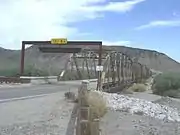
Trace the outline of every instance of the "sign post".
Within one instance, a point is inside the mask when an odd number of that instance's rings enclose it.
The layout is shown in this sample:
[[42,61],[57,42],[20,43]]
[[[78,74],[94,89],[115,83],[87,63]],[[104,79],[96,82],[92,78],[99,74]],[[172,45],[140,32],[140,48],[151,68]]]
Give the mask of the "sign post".
[[98,66],[100,65],[96,66],[96,71],[98,71],[102,72],[103,70],[103,66]]
[[98,81],[97,90],[100,91],[102,87],[102,76],[103,66],[99,65],[97,67],[96,65],[96,70],[98,73]]

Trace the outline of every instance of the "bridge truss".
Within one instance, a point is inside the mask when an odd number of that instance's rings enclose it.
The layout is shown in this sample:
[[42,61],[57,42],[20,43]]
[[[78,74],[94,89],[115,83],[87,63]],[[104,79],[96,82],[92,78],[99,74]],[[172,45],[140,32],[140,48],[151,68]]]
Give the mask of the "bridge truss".
[[[151,76],[151,70],[144,65],[143,65],[137,62],[134,62],[130,57],[123,53],[109,50],[107,51],[104,50],[102,53],[102,63],[103,69],[101,72],[101,82],[97,87],[107,90],[111,89],[112,88],[118,88],[116,87],[122,88],[132,84],[133,83],[137,82],[141,82],[142,80],[146,79]],[[97,68],[98,62],[98,56],[97,51],[92,50],[88,49],[83,49],[80,53],[72,54],[70,56],[67,62],[64,67],[64,69],[59,76],[59,80],[74,79],[93,79],[98,78]]]
[[119,52],[112,50],[108,50],[102,49],[102,42],[84,41],[68,41],[67,45],[61,46],[63,45],[52,45],[50,41],[23,41],[22,44],[21,71],[21,75],[23,74],[24,62],[24,55],[25,45],[28,44],[38,45],[39,46],[39,50],[44,53],[69,53],[69,57],[67,61],[64,66],[64,69],[60,72],[58,76],[58,80],[69,80],[80,79],[78,80],[87,79],[98,79],[97,88],[99,90],[103,89],[108,90],[111,88],[124,87],[131,84],[135,82],[139,82],[151,76],[151,72],[149,68],[144,65],[141,64],[132,60],[129,56],[121,52]]

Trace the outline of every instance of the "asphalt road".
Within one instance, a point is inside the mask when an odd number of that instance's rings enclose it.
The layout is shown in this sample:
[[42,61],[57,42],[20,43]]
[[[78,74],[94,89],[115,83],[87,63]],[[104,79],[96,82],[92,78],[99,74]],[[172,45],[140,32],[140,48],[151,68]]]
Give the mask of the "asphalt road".
[[[64,97],[64,92],[69,91],[77,92],[80,85],[82,81],[71,81],[61,82],[58,84],[26,85],[24,86],[22,85],[18,85],[12,86],[14,85],[1,86],[0,89],[0,135],[23,135],[27,134],[40,135],[40,134],[45,135],[45,134],[58,135],[56,134],[67,135],[72,134],[74,130],[74,126],[76,115],[76,106],[71,102],[67,102]],[[22,100],[22,98],[26,99],[28,100]],[[12,100],[14,102],[8,102]]]
[[77,89],[79,86],[79,84],[58,84],[54,85],[51,84],[47,85],[49,84],[45,84],[41,85],[34,85],[26,87],[17,87],[11,88],[13,87],[9,88],[8,87],[6,88],[0,88],[0,103],[7,100],[12,99],[20,98],[33,97],[47,94],[54,93],[62,91],[68,91],[72,89]]
[[[67,102],[64,97],[64,92],[62,91],[36,98],[31,98],[24,100],[17,100],[12,102],[8,102],[0,103],[0,135],[66,135],[67,129],[71,131],[73,126],[71,126],[73,121],[73,116],[71,116],[74,105],[72,102]],[[78,89],[74,89],[75,91]]]

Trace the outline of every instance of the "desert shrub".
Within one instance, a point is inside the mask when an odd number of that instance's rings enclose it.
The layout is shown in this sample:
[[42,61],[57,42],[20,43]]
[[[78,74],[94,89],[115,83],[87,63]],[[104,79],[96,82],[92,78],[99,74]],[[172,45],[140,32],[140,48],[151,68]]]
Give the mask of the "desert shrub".
[[146,85],[147,81],[147,79],[141,79],[141,83]]
[[73,71],[67,70],[64,75],[63,78],[63,80],[74,80],[89,79],[93,79],[97,77],[94,75],[94,71],[90,71],[89,76],[87,71],[85,72],[84,72],[81,70],[80,69],[81,74],[81,78],[79,77],[77,71],[75,70]]
[[[47,71],[40,69],[38,69],[34,67],[33,68],[31,67],[25,67],[24,72],[24,76],[48,76],[49,75]],[[0,70],[0,76],[17,76],[19,73],[19,68],[8,68],[10,69],[6,69]]]
[[[55,75],[55,76],[59,74],[59,72],[54,71],[50,73],[49,74],[48,70],[40,68],[37,68],[30,65],[26,66],[24,70],[24,74],[22,75],[27,76],[44,76]],[[77,71],[72,71],[72,73],[69,69],[68,71],[66,71],[63,77],[63,80],[75,80],[88,79],[90,79],[88,78],[93,79],[97,77],[95,76],[93,71],[90,71],[90,77],[87,72],[84,72],[80,71],[82,76],[82,78],[79,78],[78,73],[77,75]],[[19,68],[16,67],[16,68],[1,69],[0,72],[0,76],[18,76],[19,74]]]
[[180,98],[180,90],[167,90],[169,91],[165,91],[163,94],[163,96],[166,96],[176,98]]
[[137,83],[133,84],[130,88],[127,89],[135,92],[142,92],[146,91],[146,85],[138,83],[136,84]]
[[176,97],[180,97],[178,96],[180,93],[180,73],[172,73],[168,72],[170,73],[164,73],[157,75],[154,79],[152,89],[153,89],[153,93],[156,94],[164,96]]
[[69,90],[69,92],[65,92],[64,94],[65,98],[70,100],[75,101],[76,100],[76,96],[74,92],[70,92]]
[[106,113],[107,109],[106,105],[106,101],[105,100],[101,94],[97,92],[90,91],[87,95],[87,100],[91,110],[92,115],[93,113],[93,118],[99,118],[103,117]]
[[11,68],[13,69],[8,69],[0,70],[0,76],[16,76],[19,72],[18,68]]
[[118,93],[123,94],[133,94],[133,91],[130,89],[125,89],[120,92]]

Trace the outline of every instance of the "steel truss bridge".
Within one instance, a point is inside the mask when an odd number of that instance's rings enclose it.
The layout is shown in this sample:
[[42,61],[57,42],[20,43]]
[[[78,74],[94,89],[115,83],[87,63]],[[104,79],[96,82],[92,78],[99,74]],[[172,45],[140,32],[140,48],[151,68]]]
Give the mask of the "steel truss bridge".
[[[48,41],[22,41],[21,64],[20,75],[23,75],[24,67],[25,45],[34,45],[38,46],[40,51],[44,53],[68,53],[69,57],[67,61],[64,66],[64,69],[59,73],[58,77],[58,81],[70,79],[72,80],[74,79],[78,80],[87,79],[98,79],[97,88],[99,90],[103,89],[105,90],[109,90],[113,88],[121,88],[130,85],[135,82],[140,82],[145,79],[149,78],[152,74],[150,69],[144,65],[132,60],[128,55],[123,53],[112,50],[105,50],[102,45],[102,41],[69,41],[64,45],[55,45]],[[8,82],[13,82],[10,77]],[[20,81],[16,77],[15,82]],[[7,81],[7,78],[4,79]]]
[[[110,90],[109,89],[118,87],[122,88],[132,84],[132,83],[139,82],[150,77],[151,73],[150,69],[146,67],[146,66],[134,61],[127,55],[121,52],[119,52],[107,50],[102,53],[102,65],[103,69],[101,70],[100,71],[101,75],[97,88],[102,88],[106,90]],[[94,50],[94,51],[87,48],[85,48],[79,53],[75,53],[70,55],[64,67],[64,70],[60,73],[59,78],[59,80],[64,80],[68,78],[68,75],[73,75],[77,74],[75,79],[90,79],[99,78],[99,74],[98,73],[99,71],[97,67],[98,65],[98,52]]]

